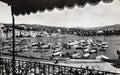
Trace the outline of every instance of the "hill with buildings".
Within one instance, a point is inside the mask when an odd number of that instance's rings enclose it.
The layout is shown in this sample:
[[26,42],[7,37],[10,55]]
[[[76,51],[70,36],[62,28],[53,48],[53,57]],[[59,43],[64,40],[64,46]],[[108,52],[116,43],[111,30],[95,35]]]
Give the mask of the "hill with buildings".
[[[111,25],[107,25],[102,27],[95,27],[91,28],[77,27],[73,27],[69,28],[63,27],[59,27],[55,26],[57,27],[53,26],[49,26],[36,24],[16,24],[15,27],[18,28],[24,25],[26,28],[26,29],[30,27],[34,30],[39,31],[41,31],[41,28],[43,30],[52,29],[50,28],[55,29],[53,28],[58,29],[75,29],[88,30],[119,30],[120,28],[120,24]],[[2,23],[6,26],[12,27],[12,24],[8,24]]]
[[[102,27],[98,27],[88,28],[76,27],[78,28],[75,27],[71,28],[59,27],[55,26],[57,27],[53,26],[47,26],[43,25],[31,24],[16,24],[15,27],[15,29],[21,30],[32,31],[30,30],[35,31],[39,31],[37,32],[42,31],[46,31],[48,33],[55,33],[66,34],[75,35],[82,36],[86,36],[101,35],[120,35],[120,24],[110,25],[109,25]],[[12,28],[12,24],[4,24],[3,22],[3,24],[7,29],[11,30]]]

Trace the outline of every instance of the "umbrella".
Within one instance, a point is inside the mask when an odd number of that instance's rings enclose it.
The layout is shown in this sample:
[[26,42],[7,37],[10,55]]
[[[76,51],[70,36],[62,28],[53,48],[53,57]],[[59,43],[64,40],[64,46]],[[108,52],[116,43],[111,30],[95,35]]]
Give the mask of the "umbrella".
[[22,15],[33,13],[36,13],[37,11],[42,12],[46,10],[50,11],[54,9],[55,8],[60,9],[64,9],[65,7],[69,8],[73,8],[76,4],[78,7],[84,7],[87,3],[91,5],[96,5],[101,1],[107,3],[109,3],[113,1],[114,0],[0,0],[1,1],[8,4],[10,6],[11,6],[12,21],[13,25],[12,27],[13,29],[13,75],[15,75],[15,17],[13,16],[17,15],[16,16],[21,14]]

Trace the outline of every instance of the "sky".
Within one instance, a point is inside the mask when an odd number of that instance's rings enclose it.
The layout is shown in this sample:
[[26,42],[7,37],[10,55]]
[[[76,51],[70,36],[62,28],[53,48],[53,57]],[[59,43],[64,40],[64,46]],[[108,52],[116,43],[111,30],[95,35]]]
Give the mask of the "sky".
[[[87,28],[103,26],[109,25],[120,24],[120,2],[119,0],[115,0],[111,3],[105,3],[101,2],[96,6],[92,6],[88,4],[83,8],[80,8],[76,6],[72,9],[64,8],[66,9],[62,10],[54,9],[53,11],[49,12],[46,10],[46,11],[41,13],[39,12],[35,13],[37,14],[32,14],[23,16],[19,15],[21,16],[16,16],[15,19],[15,23],[18,24],[35,24],[51,26],[64,27],[83,27]],[[10,8],[7,4],[0,2],[0,22],[3,23],[12,23],[11,13]]]

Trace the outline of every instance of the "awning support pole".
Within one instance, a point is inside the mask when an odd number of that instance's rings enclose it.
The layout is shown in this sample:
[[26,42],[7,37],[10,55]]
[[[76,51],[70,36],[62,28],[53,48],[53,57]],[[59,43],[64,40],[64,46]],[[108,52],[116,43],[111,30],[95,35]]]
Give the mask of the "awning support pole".
[[13,28],[12,37],[13,35],[12,39],[13,41],[12,40],[13,48],[13,54],[12,65],[12,69],[13,75],[15,75],[15,20],[12,8],[12,7],[11,5],[11,9],[12,19],[12,30]]

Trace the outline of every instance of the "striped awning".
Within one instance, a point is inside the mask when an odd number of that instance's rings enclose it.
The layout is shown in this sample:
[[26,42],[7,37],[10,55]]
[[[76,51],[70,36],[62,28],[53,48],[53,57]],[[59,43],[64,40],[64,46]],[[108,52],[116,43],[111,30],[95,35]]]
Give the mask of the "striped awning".
[[76,4],[78,7],[84,7],[87,3],[91,5],[96,5],[101,1],[105,3],[109,3],[113,1],[114,0],[0,0],[1,1],[8,4],[8,5],[12,7],[13,13],[15,15],[21,15],[19,14],[23,15],[32,13],[36,13],[38,11],[42,12],[46,10],[50,11],[54,9],[55,8],[60,9],[64,9],[65,7],[69,8],[73,8]]

